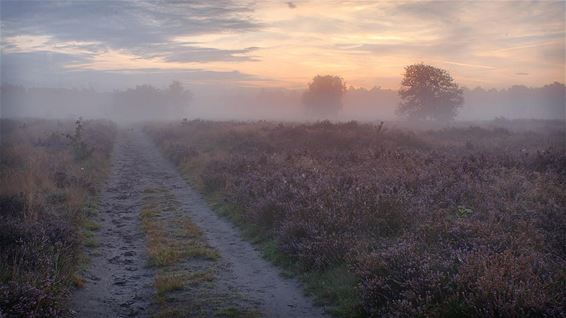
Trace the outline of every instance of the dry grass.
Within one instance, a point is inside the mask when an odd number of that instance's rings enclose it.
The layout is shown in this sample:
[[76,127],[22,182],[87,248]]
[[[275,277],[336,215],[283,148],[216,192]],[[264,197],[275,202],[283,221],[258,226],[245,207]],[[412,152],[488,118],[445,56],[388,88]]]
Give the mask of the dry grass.
[[186,274],[182,273],[158,273],[155,278],[154,284],[158,297],[166,293],[177,290],[181,290],[185,286],[187,279]]
[[[160,211],[156,208],[154,204],[148,203],[142,210],[140,216],[142,220],[142,225],[147,237],[147,247],[150,265],[160,267],[170,265],[188,257],[201,258],[212,260],[216,260],[219,256],[216,250],[212,249],[202,242],[202,232],[189,218],[181,216],[177,216],[167,219],[161,217]],[[181,224],[181,228],[176,228]]]
[[74,286],[78,288],[83,288],[85,284],[85,278],[77,274],[73,274],[71,279]]
[[199,310],[191,307],[193,300],[184,303],[180,306],[172,305],[179,301],[179,291],[212,281],[216,278],[212,271],[196,271],[192,272],[187,270],[184,262],[191,260],[216,260],[219,256],[218,252],[206,245],[202,231],[187,217],[180,214],[176,209],[177,205],[172,194],[163,189],[157,188],[151,188],[144,191],[144,205],[140,214],[143,229],[146,235],[146,246],[148,254],[149,264],[157,268],[154,284],[156,295],[155,303],[157,307],[154,317],[185,317],[189,315],[193,316]]
[[87,219],[83,222],[83,226],[86,230],[91,231],[96,231],[100,230],[100,225],[93,221],[88,219]]
[[183,218],[181,221],[183,231],[185,236],[194,239],[198,239],[202,237],[202,232],[191,220],[187,218]]
[[170,240],[166,231],[167,227],[167,223],[158,219],[160,215],[159,211],[152,207],[145,207],[142,211],[140,215],[142,219],[142,226],[147,238],[147,247],[149,263],[152,266],[156,266],[158,267],[172,264],[178,261],[181,256],[181,252],[174,242]]
[[201,271],[193,272],[187,275],[186,278],[187,284],[193,285],[207,282],[211,282],[215,280],[215,275],[212,271],[208,270],[204,271]]
[[89,206],[106,174],[115,131],[111,123],[100,121],[84,122],[80,142],[93,151],[79,160],[75,155],[72,144],[65,134],[73,135],[75,127],[71,121],[30,120],[0,120],[0,197],[0,272],[0,311],[9,316],[63,316],[67,314],[66,299],[72,285],[81,287],[82,283],[75,274],[81,258],[82,246],[95,246],[91,233],[99,227],[89,219],[92,211]]
[[140,218],[142,219],[142,222],[148,222],[152,219],[150,218],[155,218],[159,213],[158,209],[157,211],[155,205],[145,205],[140,214]]
[[154,285],[156,292],[159,297],[163,296],[167,293],[174,291],[181,290],[186,286],[202,284],[202,283],[211,282],[215,279],[215,274],[211,271],[208,270],[204,271],[189,272],[185,271],[165,272],[158,273],[155,278]]
[[220,257],[217,251],[216,250],[209,247],[202,243],[196,242],[187,247],[187,248],[184,254],[185,254],[186,257],[192,257],[201,258],[209,260],[216,260]]

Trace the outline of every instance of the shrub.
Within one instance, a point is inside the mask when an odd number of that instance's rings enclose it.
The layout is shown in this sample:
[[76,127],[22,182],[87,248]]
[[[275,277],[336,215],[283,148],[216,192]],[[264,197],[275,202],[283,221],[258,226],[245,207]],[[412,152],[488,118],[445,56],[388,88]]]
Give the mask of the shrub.
[[86,217],[85,206],[88,199],[95,194],[106,169],[114,137],[114,128],[109,122],[91,121],[86,130],[81,120],[75,122],[74,135],[70,137],[71,143],[63,142],[65,134],[61,129],[68,131],[73,129],[72,123],[43,120],[11,121],[1,119],[0,126],[2,141],[0,148],[1,157],[11,159],[2,161],[0,173],[0,268],[0,313],[12,317],[61,317],[69,314],[66,305],[72,282],[73,273],[77,270],[81,248],[81,225]]
[[82,118],[79,118],[75,123],[75,129],[73,135],[67,134],[66,137],[70,140],[70,144],[76,161],[81,161],[89,157],[93,151],[93,149],[90,149],[83,139],[82,135],[83,129],[83,125]]
[[[222,196],[239,213],[242,220],[264,239],[272,240],[279,251],[304,272],[319,274],[345,268],[355,277],[360,308],[347,310],[373,317],[451,316],[455,317],[498,316],[565,316],[566,204],[564,164],[566,157],[562,136],[545,130],[527,133],[479,126],[415,132],[406,130],[384,129],[382,125],[322,122],[311,124],[286,124],[188,121],[183,124],[149,126],[147,130],[167,155],[172,157],[183,171],[189,171],[206,192]],[[190,154],[179,155],[178,148],[195,150]]]

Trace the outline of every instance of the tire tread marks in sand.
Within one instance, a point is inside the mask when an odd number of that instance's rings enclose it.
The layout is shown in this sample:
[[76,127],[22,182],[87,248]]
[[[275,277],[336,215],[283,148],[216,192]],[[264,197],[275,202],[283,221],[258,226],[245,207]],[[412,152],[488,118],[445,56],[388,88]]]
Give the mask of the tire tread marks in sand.
[[[163,157],[157,148],[141,130],[130,129],[119,132],[113,156],[113,165],[107,188],[102,194],[97,222],[101,226],[96,236],[99,246],[90,252],[90,263],[83,275],[86,279],[84,287],[75,293],[72,305],[80,317],[146,317],[156,312],[158,296],[153,287],[161,288],[164,301],[176,304],[187,301],[189,311],[203,317],[244,317],[256,314],[255,307],[264,317],[325,317],[323,309],[313,305],[312,300],[305,296],[298,281],[281,276],[280,270],[261,257],[260,253],[248,242],[244,241],[235,227],[226,220],[215,214],[201,196],[187,184],[172,164]],[[177,260],[166,266],[167,261],[157,266],[147,266],[152,258],[148,257],[146,236],[143,229],[141,211],[145,203],[159,208],[160,215],[154,220],[164,227],[171,226],[168,219],[177,213],[182,217],[186,217],[202,234],[199,244],[218,257],[202,257],[203,251],[177,254]],[[179,224],[174,224],[179,229],[176,235],[184,235]],[[182,284],[178,282],[177,270],[182,274]],[[161,276],[167,269],[173,276]],[[148,189],[162,189],[152,193]]]
[[78,317],[146,317],[152,291],[151,284],[153,275],[150,269],[144,266],[146,259],[144,252],[144,240],[139,223],[138,216],[141,200],[143,177],[141,168],[145,165],[144,161],[140,160],[138,150],[127,135],[121,133],[117,138],[112,157],[112,165],[111,172],[99,201],[98,212],[92,221],[98,229],[89,240],[86,251],[88,262],[80,273],[84,280],[83,286],[74,293],[71,302],[71,307]]

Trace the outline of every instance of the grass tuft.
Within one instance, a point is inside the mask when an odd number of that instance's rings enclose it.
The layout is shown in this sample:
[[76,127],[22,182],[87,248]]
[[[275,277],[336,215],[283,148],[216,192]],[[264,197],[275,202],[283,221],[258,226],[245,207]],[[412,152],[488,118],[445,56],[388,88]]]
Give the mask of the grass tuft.
[[158,295],[162,295],[169,292],[183,289],[187,280],[186,274],[182,273],[158,273],[155,279],[154,284],[156,291]]

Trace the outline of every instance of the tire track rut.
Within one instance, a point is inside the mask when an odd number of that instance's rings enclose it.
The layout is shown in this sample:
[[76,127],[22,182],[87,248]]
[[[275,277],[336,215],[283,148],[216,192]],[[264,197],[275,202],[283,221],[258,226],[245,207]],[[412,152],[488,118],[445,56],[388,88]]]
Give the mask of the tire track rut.
[[227,221],[214,213],[198,192],[189,186],[171,163],[164,158],[157,148],[140,129],[120,130],[114,151],[112,170],[106,188],[101,195],[98,219],[101,228],[96,235],[100,246],[90,252],[90,264],[84,275],[86,279],[85,287],[75,293],[71,305],[80,317],[104,317],[126,316],[147,317],[152,297],[153,270],[146,265],[145,241],[138,216],[141,208],[143,191],[147,188],[163,188],[173,194],[181,212],[192,220],[203,232],[209,245],[220,253],[216,284],[218,289],[239,294],[256,305],[259,311],[266,317],[326,317],[321,308],[314,306],[310,298],[305,296],[297,280],[281,277],[279,269],[262,258],[259,252],[248,242],[242,240],[237,229]]

